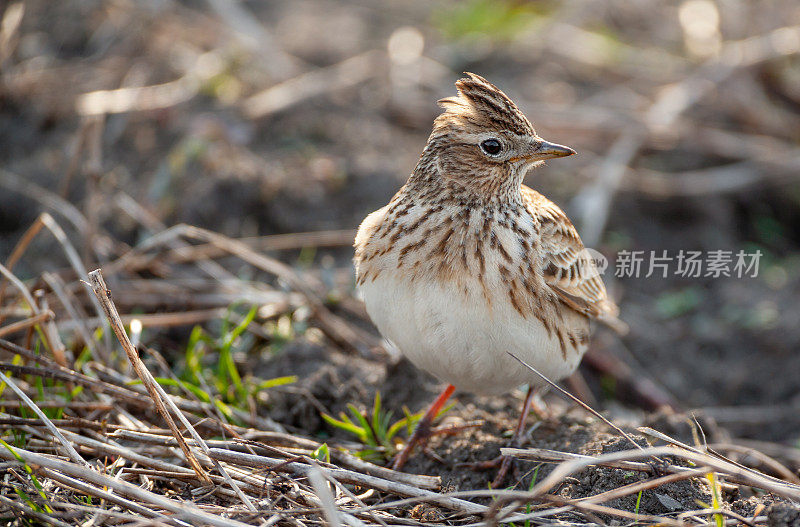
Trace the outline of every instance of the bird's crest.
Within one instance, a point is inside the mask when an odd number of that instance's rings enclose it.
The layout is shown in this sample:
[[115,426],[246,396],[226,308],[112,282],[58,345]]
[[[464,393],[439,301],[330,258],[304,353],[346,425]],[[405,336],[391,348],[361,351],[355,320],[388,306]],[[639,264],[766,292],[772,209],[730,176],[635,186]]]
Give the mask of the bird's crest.
[[512,101],[497,87],[482,77],[473,73],[465,72],[467,76],[455,82],[459,95],[442,99],[437,102],[445,111],[435,121],[435,127],[458,126],[468,128],[476,127],[482,129],[506,130],[521,135],[535,135],[535,131],[531,123]]

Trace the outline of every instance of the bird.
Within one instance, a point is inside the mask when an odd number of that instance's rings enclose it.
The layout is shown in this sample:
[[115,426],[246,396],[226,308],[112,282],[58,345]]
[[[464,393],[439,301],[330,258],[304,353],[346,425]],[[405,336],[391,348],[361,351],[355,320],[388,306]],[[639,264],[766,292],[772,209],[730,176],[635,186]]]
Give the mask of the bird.
[[[588,347],[592,319],[624,332],[617,305],[609,298],[597,266],[565,213],[554,203],[522,183],[527,172],[548,160],[574,155],[574,149],[543,140],[514,102],[497,87],[477,74],[467,72],[456,84],[457,95],[437,101],[444,111],[435,118],[431,134],[409,179],[386,205],[368,215],[359,226],[354,244],[355,282],[371,319],[384,338],[396,346],[415,366],[448,384],[418,423],[412,435],[394,459],[393,468],[400,471],[416,445],[424,444],[431,433],[431,423],[456,389],[484,395],[501,395],[527,383],[529,387],[512,443],[520,441],[535,390],[544,381],[514,358],[522,360],[554,382],[573,374]],[[493,486],[501,485],[511,461],[503,457]]]

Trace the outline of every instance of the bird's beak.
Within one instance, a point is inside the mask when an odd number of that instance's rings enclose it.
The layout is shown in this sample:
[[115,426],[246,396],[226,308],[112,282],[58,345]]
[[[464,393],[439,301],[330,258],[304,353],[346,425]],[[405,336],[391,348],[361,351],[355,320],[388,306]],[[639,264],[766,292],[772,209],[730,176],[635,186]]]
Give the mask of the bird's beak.
[[554,158],[564,157],[576,154],[575,150],[569,147],[545,141],[543,141],[538,148],[530,154],[530,159],[535,160],[542,160]]
[[555,158],[564,157],[576,154],[575,150],[569,147],[549,142],[542,140],[543,141],[532,144],[529,152],[522,156],[512,158],[511,161],[517,161],[521,160],[530,161],[538,161]]

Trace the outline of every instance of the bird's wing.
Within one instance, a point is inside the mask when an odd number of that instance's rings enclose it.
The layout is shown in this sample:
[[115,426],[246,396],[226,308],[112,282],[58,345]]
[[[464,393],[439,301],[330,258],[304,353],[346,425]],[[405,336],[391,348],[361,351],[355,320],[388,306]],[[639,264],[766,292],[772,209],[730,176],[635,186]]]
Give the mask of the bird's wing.
[[540,227],[540,240],[542,255],[542,270],[545,282],[567,306],[591,318],[599,320],[618,332],[623,333],[627,332],[627,325],[618,318],[619,309],[614,302],[610,300],[600,274],[590,253],[586,251],[576,230],[564,212],[556,205],[537,192],[523,185],[522,190],[529,213],[538,220]]

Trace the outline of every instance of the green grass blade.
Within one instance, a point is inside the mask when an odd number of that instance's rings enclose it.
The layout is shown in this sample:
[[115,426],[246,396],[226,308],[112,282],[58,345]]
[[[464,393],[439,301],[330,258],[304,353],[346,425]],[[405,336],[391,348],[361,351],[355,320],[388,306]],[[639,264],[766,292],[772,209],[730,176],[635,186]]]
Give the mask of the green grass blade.
[[386,436],[387,440],[391,440],[399,431],[405,427],[407,422],[407,418],[402,418],[390,426],[387,431]]
[[381,400],[380,391],[376,391],[374,399],[373,409],[372,416],[372,422],[373,426],[377,426],[381,420]]
[[334,427],[348,432],[358,437],[360,440],[364,441],[367,432],[363,429],[348,421],[342,420],[338,420],[332,416],[324,413],[321,413],[322,418],[329,424]]
[[347,406],[354,417],[364,430],[365,434],[364,442],[370,446],[377,447],[378,445],[377,439],[374,431],[371,425],[364,415],[360,413],[354,405],[348,404]]
[[[720,486],[716,480],[714,473],[708,473],[706,477],[710,483],[712,498],[712,507],[715,509],[720,509],[722,503]],[[714,519],[717,527],[724,527],[724,519],[722,514],[714,514]]]
[[289,376],[284,376],[262,381],[255,386],[254,393],[259,392],[263,390],[275,387],[294,383],[298,381],[298,376],[294,375]]

